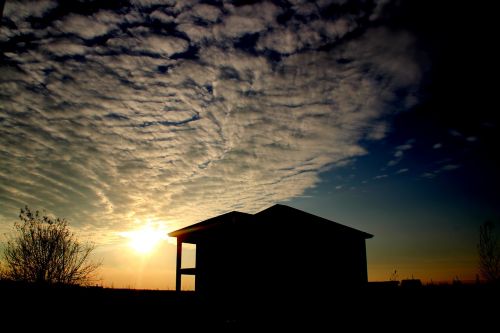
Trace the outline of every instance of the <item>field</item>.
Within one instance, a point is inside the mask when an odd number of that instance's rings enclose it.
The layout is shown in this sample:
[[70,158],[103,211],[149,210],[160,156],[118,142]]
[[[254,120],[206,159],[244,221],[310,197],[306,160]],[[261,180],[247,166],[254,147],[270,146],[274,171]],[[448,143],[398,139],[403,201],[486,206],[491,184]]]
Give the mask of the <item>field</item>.
[[121,330],[146,332],[159,329],[171,332],[183,331],[233,331],[274,329],[278,330],[299,328],[308,332],[356,331],[360,329],[380,329],[384,332],[389,331],[469,330],[478,331],[496,324],[499,308],[499,289],[487,285],[431,286],[407,288],[384,286],[375,286],[354,290],[339,289],[334,292],[310,291],[293,291],[285,294],[248,297],[205,298],[193,292],[186,292],[143,290],[71,287],[46,287],[13,283],[0,283],[2,325],[12,325],[24,331],[33,328],[43,331],[86,331]]

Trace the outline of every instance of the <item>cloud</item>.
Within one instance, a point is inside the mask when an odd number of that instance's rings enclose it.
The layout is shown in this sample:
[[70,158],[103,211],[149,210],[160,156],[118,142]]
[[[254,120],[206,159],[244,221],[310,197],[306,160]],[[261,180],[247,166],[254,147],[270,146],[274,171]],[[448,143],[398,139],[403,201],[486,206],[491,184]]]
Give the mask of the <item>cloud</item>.
[[62,20],[55,23],[55,26],[62,32],[74,34],[84,39],[90,39],[106,34],[113,28],[112,24],[101,22],[95,18],[75,14],[73,14],[68,16]]
[[297,14],[306,15],[310,15],[315,14],[318,12],[318,8],[317,4],[311,2],[305,1],[300,1],[302,0],[297,1],[291,0],[293,1],[289,1],[292,5],[292,7]]
[[379,0],[375,1],[376,6],[369,18],[372,21],[376,21],[374,20],[380,19],[383,14],[384,9],[388,3],[389,4],[391,1],[389,0]]
[[213,40],[213,33],[211,28],[191,23],[182,23],[177,26],[177,29],[187,35],[191,42],[195,43],[199,43],[204,40]]
[[354,31],[358,25],[352,16],[345,16],[332,21],[320,20],[313,21],[311,24],[312,27],[329,42],[338,40],[343,37],[348,33]]
[[[291,54],[303,48],[315,48],[332,43],[343,37],[349,32],[353,31],[357,26],[356,20],[352,17],[341,17],[334,20],[322,20],[318,19],[305,23],[298,19],[292,19],[283,26],[274,27],[260,37],[257,44],[257,49],[262,50],[272,50],[284,54]],[[363,14],[359,13],[360,17]]]
[[277,26],[276,17],[281,13],[281,9],[275,5],[269,2],[262,2],[251,5],[240,6],[236,7],[232,5],[227,5],[225,9],[229,11],[229,15],[225,16],[222,23],[214,27],[215,34],[219,39],[224,38],[237,38],[246,34],[250,34],[264,31],[273,26]]
[[408,140],[405,144],[397,146],[396,149],[398,151],[404,151],[409,150],[413,148],[413,144],[414,140]]
[[431,179],[436,177],[440,174],[444,172],[453,171],[458,169],[462,166],[458,164],[446,164],[432,171],[426,172],[421,175],[424,179],[425,178]]
[[311,37],[307,38],[304,34],[303,38],[296,32],[283,28],[278,28],[271,33],[267,34],[259,39],[259,41],[257,45],[258,49],[265,49],[274,50],[280,53],[285,54],[290,54],[303,47]]
[[435,149],[439,149],[443,147],[442,143],[437,143],[433,145],[432,148]]
[[381,174],[383,175],[378,175],[372,178],[375,180],[383,179],[388,177],[388,175],[386,174]]
[[153,55],[169,57],[174,54],[186,51],[188,47],[188,42],[180,38],[156,35],[148,35],[150,36],[126,37],[118,37],[107,40],[107,46],[114,48],[118,51],[131,52],[146,52]]
[[47,43],[42,46],[42,48],[58,56],[62,56],[69,55],[71,56],[84,54],[89,51],[89,48],[82,44],[68,39],[58,39]]
[[179,23],[187,22],[191,22],[195,20],[200,19],[206,22],[213,23],[218,21],[222,14],[221,10],[214,6],[206,4],[197,4],[190,9],[185,11],[178,16],[176,21]]
[[400,163],[404,156],[405,152],[413,148],[413,145],[415,141],[414,139],[409,139],[405,144],[397,146],[394,153],[394,158],[387,163],[387,166],[394,166]]
[[157,20],[162,22],[163,23],[172,23],[175,21],[175,17],[164,12],[160,9],[155,9],[150,15],[150,17]]
[[422,174],[421,177],[429,179],[432,179],[436,177],[436,174],[433,172],[426,172]]
[[55,8],[58,4],[54,1],[48,0],[24,1],[9,0],[5,2],[4,9],[4,17],[7,17],[13,21],[17,24],[23,24],[22,20],[23,20],[29,17],[41,17],[47,12],[51,9]]
[[[131,4],[141,7],[145,7],[147,8],[156,5],[168,5],[172,6],[177,3],[176,2],[175,0],[130,0]],[[181,2],[186,2],[188,3],[190,1],[183,1]]]
[[440,169],[438,170],[443,171],[450,171],[455,170],[461,167],[459,166],[461,165],[453,164],[448,164],[444,166]]
[[385,137],[386,133],[387,133],[388,129],[387,123],[383,122],[376,122],[372,125],[372,129],[369,132],[369,136],[368,134],[367,139],[374,140],[379,140]]
[[186,51],[188,47],[188,43],[184,40],[179,38],[170,37],[154,36],[148,36],[142,40],[141,44],[135,47],[135,48],[140,50],[153,52],[161,54],[168,56]]
[[399,169],[396,173],[397,174],[405,173],[409,171],[409,169],[407,168],[401,168],[403,169]]
[[[3,55],[10,60],[0,66],[0,78],[0,213],[12,215],[25,203],[66,217],[98,241],[113,242],[117,231],[125,231],[141,221],[150,220],[171,229],[234,209],[253,212],[275,203],[299,196],[319,182],[321,172],[349,163],[353,158],[368,153],[361,141],[382,139],[387,129],[386,117],[398,108],[393,106],[406,98],[411,102],[419,81],[419,69],[412,57],[413,39],[408,34],[379,27],[373,28],[344,19],[297,23],[294,17],[285,26],[277,21],[282,9],[269,2],[240,6],[225,4],[220,8],[194,3],[173,4],[158,7],[156,1],[136,1],[135,5],[116,12],[100,10],[87,17],[77,13],[62,14],[39,32],[44,37],[36,43],[25,44]],[[283,30],[302,37],[304,42],[278,45],[277,33]],[[10,28],[1,32],[4,41],[14,34],[31,34],[35,29],[28,21],[26,33]],[[350,30],[358,32],[333,48],[316,48],[345,37]],[[395,149],[402,155],[413,143],[408,142]],[[271,49],[283,53],[279,59],[269,55]],[[241,46],[249,35],[253,41]],[[159,21],[171,23],[159,28]],[[314,10],[303,5],[301,11]],[[381,174],[374,179],[389,177]]]

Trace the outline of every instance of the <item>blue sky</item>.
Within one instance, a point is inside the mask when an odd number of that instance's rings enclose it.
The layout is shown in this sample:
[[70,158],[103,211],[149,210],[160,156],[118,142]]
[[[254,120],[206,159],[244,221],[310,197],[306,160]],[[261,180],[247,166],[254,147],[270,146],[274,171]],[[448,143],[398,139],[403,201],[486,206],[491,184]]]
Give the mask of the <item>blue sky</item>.
[[134,230],[157,230],[160,234],[234,209],[254,214],[278,201],[375,234],[368,246],[370,278],[387,279],[395,268],[404,277],[414,274],[424,279],[475,278],[475,247],[478,225],[486,219],[498,220],[498,164],[493,157],[496,150],[498,119],[492,108],[493,86],[484,78],[495,69],[496,53],[490,50],[492,29],[487,7],[437,4],[430,1],[403,3],[396,1],[194,1],[142,0],[100,2],[83,0],[61,1],[6,1],[0,32],[0,231],[7,232],[24,204],[68,219],[76,231],[99,244],[107,283],[164,288],[172,279],[172,245],[162,238],[156,257],[148,257],[159,268],[149,282],[139,283],[130,268],[139,258],[123,256],[122,246]]
[[[480,175],[472,157],[479,139],[469,140],[465,137],[453,143],[462,147],[444,148],[457,139],[446,132],[440,145],[424,139],[420,140],[413,138],[392,144],[391,138],[398,135],[390,135],[383,141],[371,146],[368,155],[358,158],[347,166],[321,174],[321,184],[289,202],[295,207],[351,225],[374,234],[374,238],[367,241],[371,278],[378,280],[388,279],[396,269],[400,278],[417,277],[427,281],[448,281],[456,277],[467,280],[474,279],[477,269],[476,250],[479,224],[487,220],[494,220],[499,214],[493,194],[483,193],[494,189],[484,183],[491,180],[490,176]],[[403,156],[397,153],[402,147],[404,152]]]

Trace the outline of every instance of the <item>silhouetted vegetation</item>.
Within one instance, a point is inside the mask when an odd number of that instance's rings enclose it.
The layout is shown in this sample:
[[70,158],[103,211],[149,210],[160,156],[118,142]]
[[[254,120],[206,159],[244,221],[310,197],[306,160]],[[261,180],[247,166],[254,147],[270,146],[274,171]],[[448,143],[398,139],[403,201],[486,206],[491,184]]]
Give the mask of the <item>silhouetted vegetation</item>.
[[[406,330],[425,331],[453,331],[465,327],[473,327],[475,331],[481,331],[492,325],[483,318],[494,318],[498,309],[491,305],[491,300],[497,299],[499,290],[495,285],[475,284],[421,286],[417,288],[407,288],[390,284],[370,284],[362,288],[352,288],[341,286],[335,291],[326,292],[320,286],[306,291],[301,285],[285,294],[272,292],[254,297],[235,298],[230,302],[221,297],[207,298],[195,292],[113,289],[94,287],[62,286],[0,281],[0,293],[2,301],[2,320],[11,321],[13,316],[23,317],[22,325],[24,330],[31,328],[41,331],[67,331],[70,326],[61,324],[78,325],[79,330],[111,329],[115,331],[136,329],[141,332],[153,331],[160,327],[173,332],[203,332],[292,331],[315,332],[373,330],[381,329],[385,332]],[[23,316],[30,314],[29,321]]]
[[481,275],[486,281],[494,283],[500,282],[500,242],[498,234],[495,229],[495,225],[492,221],[487,221],[480,226],[478,250],[479,254],[479,267]]
[[55,283],[72,285],[77,284],[86,284],[93,281],[95,271],[101,264],[90,261],[90,255],[94,248],[93,244],[81,243],[69,229],[67,220],[59,218],[53,218],[46,215],[42,215],[37,211],[33,213],[27,206],[20,213],[19,217],[21,221],[14,224],[14,234],[10,236],[4,251],[5,264],[2,275],[4,279],[19,281],[54,284]]

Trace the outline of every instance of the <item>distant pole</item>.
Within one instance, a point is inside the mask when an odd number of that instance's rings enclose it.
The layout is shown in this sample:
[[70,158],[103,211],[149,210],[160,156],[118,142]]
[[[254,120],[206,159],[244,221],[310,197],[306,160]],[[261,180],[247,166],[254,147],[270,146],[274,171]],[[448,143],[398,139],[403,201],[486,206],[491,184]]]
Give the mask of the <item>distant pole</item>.
[[179,236],[177,239],[177,247],[176,266],[176,291],[179,292],[181,291],[181,275],[182,255],[182,240]]

